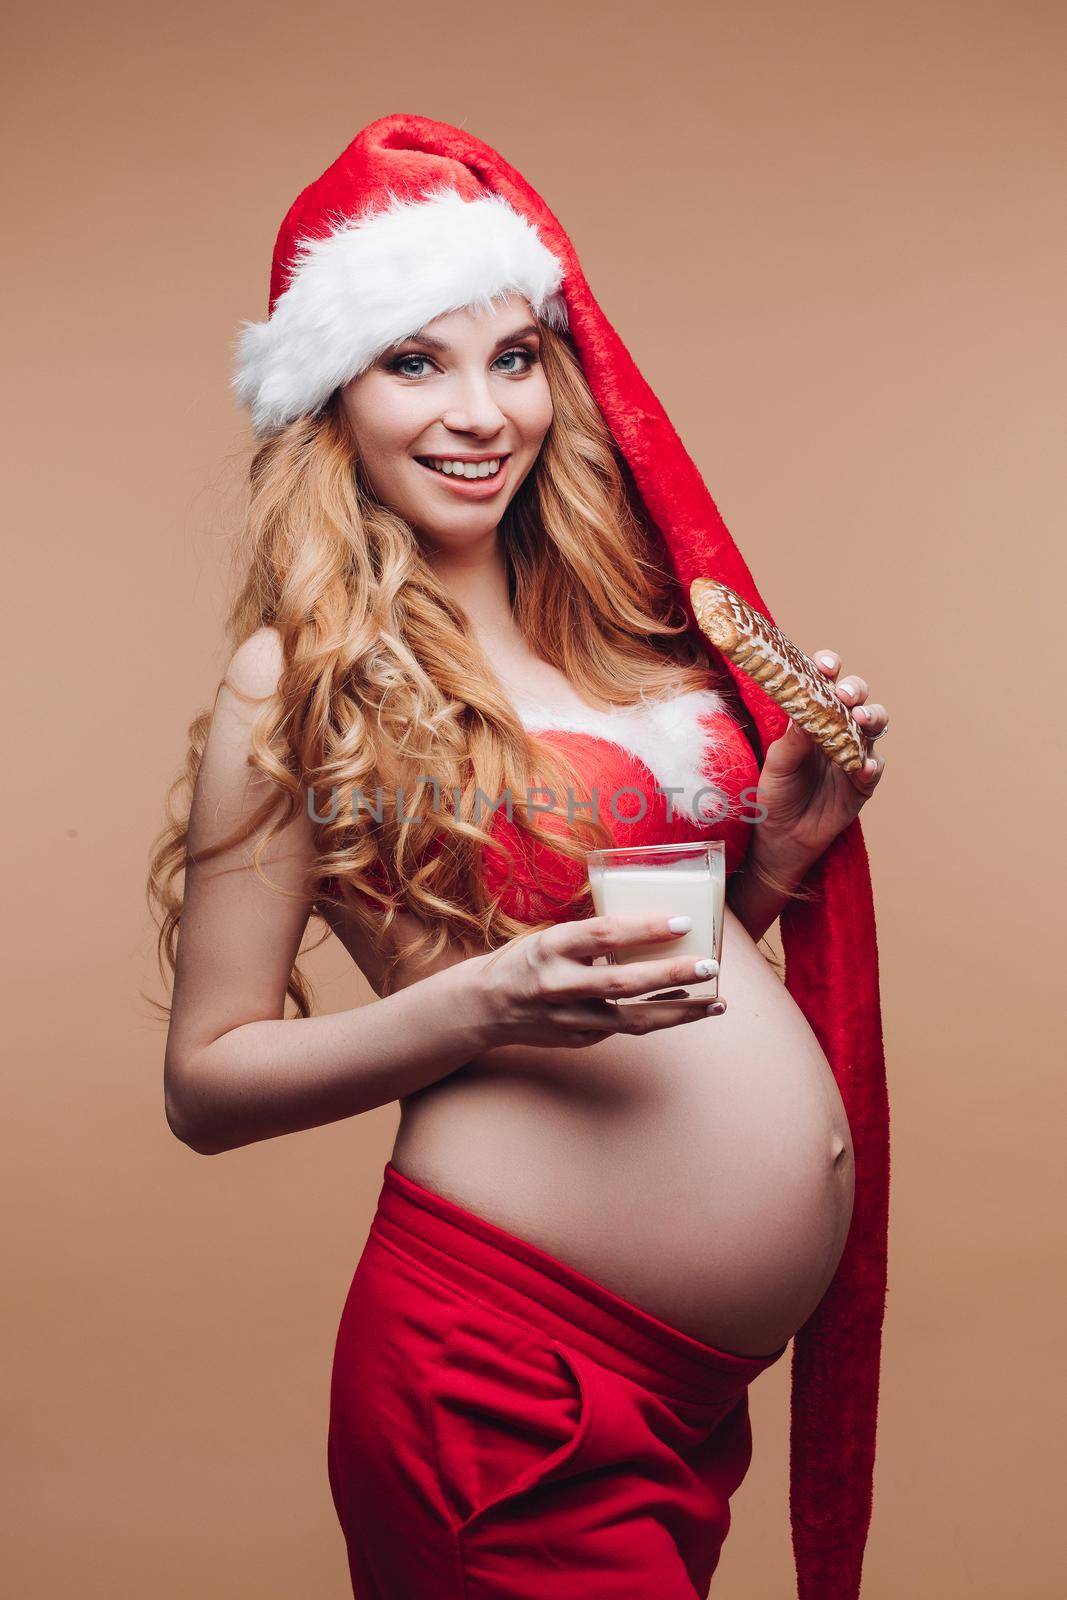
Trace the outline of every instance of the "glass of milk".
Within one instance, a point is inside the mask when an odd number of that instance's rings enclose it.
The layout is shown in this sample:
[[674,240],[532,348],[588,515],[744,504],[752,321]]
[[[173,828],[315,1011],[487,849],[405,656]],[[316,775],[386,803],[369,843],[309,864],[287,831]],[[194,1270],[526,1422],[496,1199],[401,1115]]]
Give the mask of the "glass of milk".
[[[607,955],[611,965],[676,957],[698,960],[709,956],[721,963],[725,905],[725,843],[721,840],[587,851],[587,869],[596,915],[634,914],[664,916],[689,915],[693,928],[684,935],[633,945]],[[624,1004],[718,998],[718,975],[618,1001]]]

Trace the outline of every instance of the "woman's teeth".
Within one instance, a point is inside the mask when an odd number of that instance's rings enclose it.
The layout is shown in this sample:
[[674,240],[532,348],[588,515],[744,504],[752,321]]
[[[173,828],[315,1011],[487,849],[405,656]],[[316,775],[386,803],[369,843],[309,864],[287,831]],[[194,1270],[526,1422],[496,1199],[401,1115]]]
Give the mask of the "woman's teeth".
[[500,470],[501,458],[475,463],[445,459],[429,458],[426,463],[434,469],[447,475],[462,476],[469,479],[494,476]]

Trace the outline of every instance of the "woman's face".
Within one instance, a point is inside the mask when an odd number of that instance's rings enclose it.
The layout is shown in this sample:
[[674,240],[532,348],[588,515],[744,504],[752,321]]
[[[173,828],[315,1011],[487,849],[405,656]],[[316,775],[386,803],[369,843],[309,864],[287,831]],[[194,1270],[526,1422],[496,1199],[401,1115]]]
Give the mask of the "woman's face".
[[341,398],[355,434],[363,468],[377,497],[435,544],[455,549],[493,530],[534,463],[553,416],[549,386],[539,357],[540,337],[527,301],[514,293],[484,314],[462,309],[444,314],[426,324],[419,334],[396,345],[341,389]]

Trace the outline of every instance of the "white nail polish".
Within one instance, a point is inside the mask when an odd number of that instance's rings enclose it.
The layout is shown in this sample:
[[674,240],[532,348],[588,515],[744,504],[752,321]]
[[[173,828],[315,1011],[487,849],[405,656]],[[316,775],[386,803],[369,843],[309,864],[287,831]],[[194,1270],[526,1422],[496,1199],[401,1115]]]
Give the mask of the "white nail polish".
[[717,975],[719,971],[719,965],[717,961],[711,958],[697,960],[694,965],[695,974],[697,978],[704,979]]
[[668,928],[673,932],[687,932],[691,930],[693,926],[692,918],[688,916],[678,916],[668,919]]

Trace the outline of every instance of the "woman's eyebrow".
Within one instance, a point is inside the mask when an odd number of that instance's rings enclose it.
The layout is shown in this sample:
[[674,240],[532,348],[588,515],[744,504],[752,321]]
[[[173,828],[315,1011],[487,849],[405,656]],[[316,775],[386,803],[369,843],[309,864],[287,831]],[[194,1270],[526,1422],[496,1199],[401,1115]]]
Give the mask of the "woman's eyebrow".
[[[426,334],[415,334],[399,342],[400,345],[407,343],[420,343],[440,351],[448,351],[450,347],[447,342]],[[505,335],[497,341],[493,348],[498,349],[505,345],[512,343],[528,335],[540,333],[538,327],[531,323]]]

